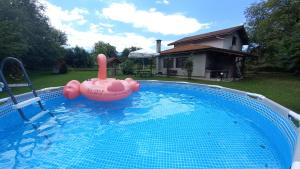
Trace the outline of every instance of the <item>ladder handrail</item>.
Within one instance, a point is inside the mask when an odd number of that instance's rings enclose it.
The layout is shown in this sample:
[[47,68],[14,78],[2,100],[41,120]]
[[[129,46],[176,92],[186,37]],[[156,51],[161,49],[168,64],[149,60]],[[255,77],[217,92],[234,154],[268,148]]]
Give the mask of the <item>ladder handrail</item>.
[[8,83],[3,73],[5,66],[5,64],[9,61],[13,61],[17,63],[17,65],[21,68],[23,75],[24,73],[25,80],[26,80],[28,85],[29,85],[31,89],[33,89],[31,80],[30,80],[26,70],[25,70],[24,66],[22,62],[16,58],[12,57],[7,57],[4,59],[3,60],[1,64],[0,71],[0,75],[2,80],[4,84],[4,90],[7,90],[11,92],[12,95],[11,89],[10,91],[8,84]]
[[4,88],[4,82],[3,84],[0,80],[0,92],[2,92]]
[[[39,105],[39,106],[43,113],[44,112],[46,111],[46,110],[43,105],[42,106],[41,100],[38,96],[36,91],[32,84],[32,83],[26,71],[22,62],[16,58],[12,57],[8,57],[4,59],[3,59],[1,64],[0,71],[0,79],[2,82],[4,86],[3,91],[6,91],[11,98],[12,102],[13,100],[14,105],[22,119],[31,124],[34,129],[40,134],[44,136],[49,142],[51,145],[51,142],[48,137],[48,135],[41,134],[39,131],[38,126],[33,123],[32,123],[30,119],[26,117],[22,109],[23,107],[28,105],[32,103],[32,101],[36,101]],[[27,87],[28,87],[31,89],[34,96],[34,98],[29,101],[29,100],[18,103],[18,102],[11,89],[11,87],[8,83],[3,73],[5,65],[8,61],[12,61],[16,62],[19,67],[20,67],[26,81],[28,85]],[[52,117],[56,119],[56,117],[51,112],[47,111],[48,114],[52,116]],[[23,87],[22,85],[18,87]]]
[[[38,97],[38,95],[31,81],[23,64],[19,59],[12,57],[7,57],[2,60],[0,68],[0,79],[2,82],[4,86],[4,91],[6,91],[11,98],[14,104],[17,105],[18,103],[18,102],[11,89],[10,85],[8,84],[3,72],[4,70],[5,64],[9,61],[13,61],[17,63],[17,64],[21,69],[26,81],[27,81],[28,87],[31,89],[34,96],[34,97]],[[23,120],[28,121],[29,119],[24,115],[23,111],[19,108],[17,108],[17,110],[22,118]],[[42,111],[46,111],[40,99],[36,101],[37,102]],[[48,114],[52,116],[52,117],[56,119],[54,114],[50,112]],[[20,87],[22,87],[21,85]]]
[[[38,96],[34,87],[33,86],[31,81],[23,64],[19,59],[12,57],[8,57],[4,59],[3,60],[1,64],[0,71],[0,79],[1,77],[3,84],[4,82],[4,91],[5,89],[11,98],[14,104],[18,104],[18,103],[5,77],[3,73],[5,65],[8,61],[12,61],[16,62],[19,67],[20,67],[22,72],[24,75],[24,79],[25,79],[27,83],[29,88],[31,89],[34,96],[34,97],[38,97]],[[44,112],[45,110],[45,109],[41,102],[39,100],[38,103],[40,107]]]

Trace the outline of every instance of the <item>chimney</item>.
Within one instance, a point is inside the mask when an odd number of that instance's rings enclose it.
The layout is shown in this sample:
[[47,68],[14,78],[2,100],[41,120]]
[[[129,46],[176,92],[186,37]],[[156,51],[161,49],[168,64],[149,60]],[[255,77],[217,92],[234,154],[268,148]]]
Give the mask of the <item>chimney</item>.
[[156,41],[156,52],[159,53],[161,52],[161,41],[163,41],[159,39],[157,40]]

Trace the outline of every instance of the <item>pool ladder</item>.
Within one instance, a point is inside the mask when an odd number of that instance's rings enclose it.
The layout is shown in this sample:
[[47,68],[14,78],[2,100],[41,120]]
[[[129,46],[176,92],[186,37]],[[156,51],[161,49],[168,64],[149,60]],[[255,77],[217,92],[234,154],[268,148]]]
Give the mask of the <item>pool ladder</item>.
[[[0,69],[0,80],[2,81],[0,85],[0,89],[7,92],[11,99],[14,104],[12,107],[17,110],[21,118],[27,123],[31,124],[34,129],[40,134],[39,129],[38,131],[38,126],[33,123],[35,121],[42,117],[46,114],[48,114],[52,117],[58,122],[54,114],[47,110],[46,110],[41,101],[41,100],[32,84],[32,83],[24,67],[23,63],[19,60],[15,58],[11,57],[7,57],[2,61]],[[20,67],[22,72],[24,76],[24,78],[27,83],[17,84],[8,84],[8,83],[4,75],[4,70],[5,64],[10,61],[15,62]],[[20,102],[18,102],[14,94],[13,93],[11,88],[18,88],[20,87],[28,87],[30,88],[32,92],[34,97],[24,101]],[[24,108],[30,105],[35,104],[33,103],[38,103],[39,107],[41,110],[41,112],[30,118],[26,117],[22,108]],[[48,136],[44,135],[43,136],[48,139]]]

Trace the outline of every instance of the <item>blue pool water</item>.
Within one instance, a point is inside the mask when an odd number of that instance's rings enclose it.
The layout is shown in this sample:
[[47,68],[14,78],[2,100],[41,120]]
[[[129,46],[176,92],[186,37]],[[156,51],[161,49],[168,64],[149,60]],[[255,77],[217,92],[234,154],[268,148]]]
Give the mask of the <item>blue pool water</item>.
[[[97,102],[88,100],[82,97],[70,101],[61,96],[43,102],[49,110],[57,116],[56,120],[46,115],[34,123],[40,126],[40,133],[36,132],[31,125],[21,123],[17,113],[13,112],[8,116],[1,117],[0,132],[0,168],[115,168],[187,168],[258,169],[266,168],[270,169],[289,168],[291,163],[293,145],[262,113],[266,112],[276,114],[253,99],[249,98],[240,99],[241,97],[200,86],[170,83],[143,82],[140,91],[121,101],[109,102]],[[25,109],[28,116],[38,111],[36,104]],[[251,107],[252,104],[259,107],[258,109]]]

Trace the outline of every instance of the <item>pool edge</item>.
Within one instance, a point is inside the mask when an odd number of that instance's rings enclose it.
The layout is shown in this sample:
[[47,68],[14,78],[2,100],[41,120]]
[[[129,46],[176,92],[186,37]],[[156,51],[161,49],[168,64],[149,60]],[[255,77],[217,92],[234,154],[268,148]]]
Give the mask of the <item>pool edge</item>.
[[[268,98],[263,95],[244,91],[225,87],[217,85],[213,85],[198,83],[189,82],[181,81],[172,81],[152,80],[137,80],[140,82],[156,82],[171,83],[186,84],[190,84],[207,87],[216,89],[223,90],[253,98],[254,99],[258,99],[269,106],[271,108],[275,110],[281,114],[286,118],[292,122],[291,117],[292,117],[299,122],[300,122],[300,115],[293,111]],[[297,137],[291,168],[289,169],[299,169],[300,167],[300,137],[299,139],[300,133],[300,129],[298,126],[297,129]],[[37,90],[37,92],[49,92],[57,90],[61,90],[64,86],[59,86],[55,87],[50,87]],[[9,101],[9,97],[4,98],[0,99],[0,103],[4,103],[8,101]],[[32,92],[28,92],[21,94],[15,96],[24,96]]]

